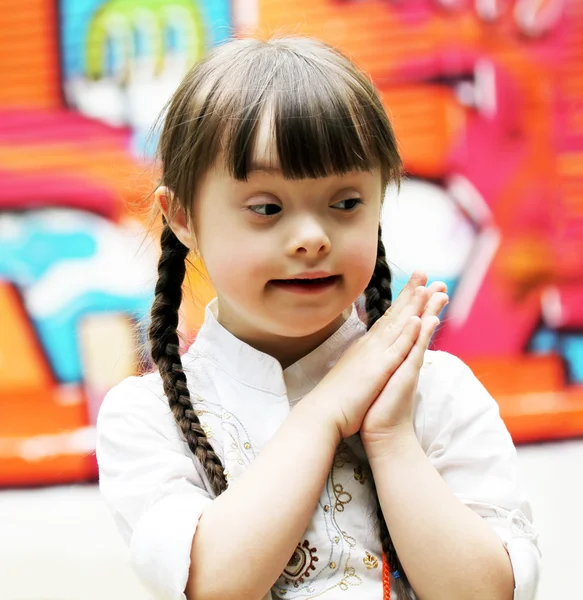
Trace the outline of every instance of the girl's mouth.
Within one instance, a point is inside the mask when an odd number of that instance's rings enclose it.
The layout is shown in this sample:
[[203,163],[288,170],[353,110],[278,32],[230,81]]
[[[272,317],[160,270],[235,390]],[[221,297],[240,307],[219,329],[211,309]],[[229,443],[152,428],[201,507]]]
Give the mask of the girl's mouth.
[[328,277],[305,279],[299,278],[284,280],[271,280],[270,284],[278,288],[289,292],[303,294],[312,294],[321,293],[334,288],[342,278],[338,275]]

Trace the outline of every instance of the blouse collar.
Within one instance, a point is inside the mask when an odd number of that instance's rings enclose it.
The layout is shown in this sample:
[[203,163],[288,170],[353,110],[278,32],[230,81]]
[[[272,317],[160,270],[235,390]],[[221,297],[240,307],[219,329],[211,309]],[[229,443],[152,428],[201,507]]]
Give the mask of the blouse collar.
[[336,362],[353,341],[365,334],[366,327],[359,317],[355,305],[351,307],[349,316],[339,329],[314,350],[284,370],[275,358],[254,348],[236,337],[217,321],[218,306],[216,298],[206,306],[204,323],[188,353],[202,355],[216,363],[219,368],[243,384],[279,395],[287,395],[290,403],[294,404],[315,387]]

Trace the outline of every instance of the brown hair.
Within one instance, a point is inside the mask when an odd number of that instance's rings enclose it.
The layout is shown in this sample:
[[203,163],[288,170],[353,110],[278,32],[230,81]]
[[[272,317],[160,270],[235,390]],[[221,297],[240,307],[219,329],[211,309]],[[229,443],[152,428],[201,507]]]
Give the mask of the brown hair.
[[[285,37],[264,42],[254,39],[236,39],[214,49],[188,73],[168,104],[159,144],[163,183],[173,192],[172,197],[190,220],[193,194],[199,180],[218,160],[236,180],[246,180],[254,143],[261,119],[268,115],[283,176],[291,179],[314,178],[356,170],[380,169],[384,191],[388,183],[400,181],[401,163],[391,125],[373,84],[353,63],[337,50],[319,41],[300,37]],[[227,487],[223,466],[209,442],[193,409],[179,353],[178,318],[188,249],[179,241],[165,220],[149,336],[152,357],[159,370],[170,407],[190,449],[203,466],[215,493],[221,494]],[[391,273],[387,263],[379,225],[377,258],[373,276],[365,291],[368,328],[391,306]],[[379,505],[378,510],[382,547],[393,571],[398,570],[397,590],[401,598],[407,597],[406,579]]]

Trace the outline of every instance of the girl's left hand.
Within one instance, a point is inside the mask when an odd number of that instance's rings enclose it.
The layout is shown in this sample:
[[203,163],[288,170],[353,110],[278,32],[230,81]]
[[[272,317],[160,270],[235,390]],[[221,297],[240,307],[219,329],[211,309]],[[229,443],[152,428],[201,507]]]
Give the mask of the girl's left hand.
[[446,293],[447,287],[443,282],[435,282],[427,288],[426,293],[429,299],[422,314],[411,319],[417,319],[419,331],[418,339],[407,357],[391,377],[384,388],[366,414],[361,426],[360,433],[363,444],[371,449],[380,443],[384,447],[387,441],[402,433],[409,434],[413,432],[413,403],[418,381],[420,370],[423,364],[424,356],[432,336],[439,322],[438,316],[447,303],[449,299]]

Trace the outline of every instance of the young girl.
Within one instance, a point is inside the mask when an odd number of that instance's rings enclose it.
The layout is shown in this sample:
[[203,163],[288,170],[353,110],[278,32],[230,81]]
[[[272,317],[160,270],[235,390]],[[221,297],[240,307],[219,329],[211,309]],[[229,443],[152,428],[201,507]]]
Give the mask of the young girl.
[[[242,38],[217,48],[191,70],[170,101],[160,142],[163,182],[155,194],[164,218],[159,267],[149,335],[157,373],[127,379],[106,395],[97,425],[101,490],[130,549],[131,563],[154,597],[172,600],[350,599],[419,598],[426,600],[534,600],[539,568],[536,536],[519,495],[516,452],[493,399],[459,358],[426,349],[447,299],[445,286],[416,273],[391,307],[391,278],[378,224],[386,185],[399,182],[401,164],[391,126],[371,82],[344,55],[321,43],[300,37],[263,42]],[[177,328],[186,258],[191,251],[202,256],[217,293],[193,346],[180,358]],[[364,294],[366,314],[362,321],[355,305]]]

